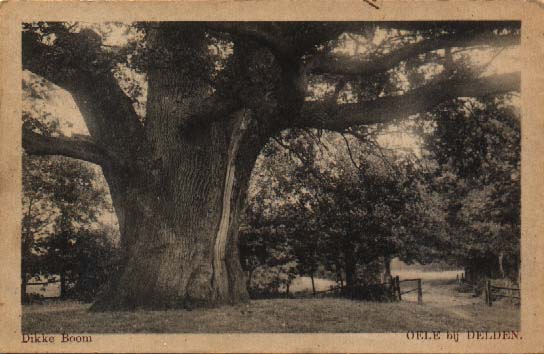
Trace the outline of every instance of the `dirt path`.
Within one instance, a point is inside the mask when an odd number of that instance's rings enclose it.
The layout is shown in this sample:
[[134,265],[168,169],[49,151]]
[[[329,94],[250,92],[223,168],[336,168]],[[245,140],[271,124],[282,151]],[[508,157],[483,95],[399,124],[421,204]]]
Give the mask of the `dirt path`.
[[[494,328],[514,328],[519,327],[519,307],[507,301],[499,301],[494,303],[492,307],[487,306],[484,300],[481,296],[475,297],[472,292],[464,293],[459,293],[455,274],[444,274],[448,276],[441,279],[437,276],[427,277],[421,275],[422,281],[423,299],[424,307],[431,308],[447,313],[453,318],[460,318],[479,325],[481,323]],[[417,303],[417,294],[415,293],[406,294],[403,298],[403,302],[410,302]],[[404,283],[406,287],[401,286],[404,290],[408,290],[416,285],[414,284]]]
[[[470,305],[482,303],[482,299],[478,297],[474,297],[472,293],[461,293],[456,290],[457,286],[454,282],[438,281],[423,281],[422,283],[423,299],[424,303],[433,306],[449,307],[453,306]],[[403,295],[403,301],[412,301],[417,302],[417,296],[416,292]],[[415,287],[415,284],[411,285],[404,283],[400,288],[410,288]]]
[[[473,305],[480,307],[483,301],[480,297],[474,297],[472,293],[461,293],[456,290],[457,285],[454,281],[440,280],[431,280],[426,282],[422,281],[423,301],[426,306],[437,307],[450,313],[453,315],[466,319],[470,319],[474,317]],[[417,295],[415,292],[407,294],[403,297],[403,301],[417,302]]]

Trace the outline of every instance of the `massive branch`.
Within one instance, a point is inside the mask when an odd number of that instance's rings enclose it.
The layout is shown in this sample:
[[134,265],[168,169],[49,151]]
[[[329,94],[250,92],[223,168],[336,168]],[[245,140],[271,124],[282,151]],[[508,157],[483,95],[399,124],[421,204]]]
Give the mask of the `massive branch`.
[[22,58],[24,68],[46,79],[71,93],[81,113],[91,135],[98,145],[112,149],[121,155],[139,144],[143,135],[143,127],[136,113],[129,97],[124,93],[114,76],[107,58],[101,58],[100,41],[92,31],[87,30],[79,33],[63,33],[53,45],[44,44],[41,39],[29,32],[23,32]]
[[23,147],[27,153],[34,155],[59,155],[73,158],[97,164],[102,166],[116,162],[105,150],[100,148],[93,142],[87,139],[62,137],[50,137],[39,134],[27,129],[23,129],[23,137],[22,141]]
[[233,35],[250,39],[266,47],[278,58],[280,62],[289,62],[293,60],[294,50],[285,39],[280,36],[278,32],[274,33],[272,31],[268,30],[263,27],[266,23],[262,24],[233,22],[206,22],[206,27],[214,31],[228,33]]
[[403,61],[421,54],[445,48],[460,47],[471,47],[484,45],[493,46],[510,46],[520,44],[520,37],[519,33],[513,33],[506,35],[497,35],[491,32],[487,32],[478,35],[458,33],[433,39],[428,39],[412,44],[406,45],[389,53],[372,60],[363,61],[353,57],[329,55],[316,56],[312,62],[311,72],[315,74],[321,74],[325,73],[339,75],[348,75],[367,76],[385,72],[393,68]]
[[520,72],[496,75],[482,78],[463,81],[457,80],[448,80],[435,82],[413,90],[403,95],[378,98],[374,100],[357,103],[343,104],[338,105],[331,109],[329,105],[319,102],[306,102],[301,115],[301,120],[295,124],[301,126],[321,128],[338,131],[342,131],[351,126],[393,122],[396,119],[427,111],[439,104],[450,99],[461,97],[480,97],[496,95],[519,90],[520,86]]

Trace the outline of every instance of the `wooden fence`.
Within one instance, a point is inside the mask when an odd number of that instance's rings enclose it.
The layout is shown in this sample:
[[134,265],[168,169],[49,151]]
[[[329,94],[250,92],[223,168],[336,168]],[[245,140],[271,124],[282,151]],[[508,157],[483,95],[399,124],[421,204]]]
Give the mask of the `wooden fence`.
[[[485,296],[486,304],[492,306],[493,301],[497,298],[502,298],[506,297],[507,298],[520,299],[521,295],[520,288],[516,288],[496,286],[492,285],[491,280],[487,279],[485,283]],[[508,291],[508,295],[503,293],[500,291]],[[517,293],[517,296],[510,294],[512,293]]]
[[50,280],[43,282],[27,282],[26,284],[27,286],[32,285],[46,285],[60,282],[60,279],[50,279]]
[[[493,303],[497,298],[511,298],[520,300],[520,288],[507,287],[503,286],[497,286],[493,285],[491,279],[486,279],[483,291],[485,296],[485,303],[491,307]],[[464,272],[457,276],[457,280],[459,284],[467,284],[472,286],[474,288],[479,286],[473,283],[468,282],[464,276]],[[517,295],[512,295],[513,292]],[[508,293],[504,293],[505,290]]]
[[[418,304],[423,304],[422,282],[421,278],[407,279],[400,280],[399,276],[394,277],[394,288],[397,295],[399,301],[402,301],[402,295],[417,291],[417,298]],[[404,283],[405,282],[416,282],[417,286],[414,288],[402,291],[400,285],[400,283]]]
[[457,274],[456,278],[459,285],[460,285],[460,284],[465,282],[465,274],[464,272],[460,274]]
[[[377,284],[370,284],[373,286],[377,286],[390,287],[391,291],[391,295],[393,299],[398,301],[402,301],[402,295],[403,295],[417,291],[417,298],[418,304],[423,304],[422,278],[406,279],[401,279],[397,276],[393,278],[391,283],[386,282]],[[336,286],[330,286],[328,290],[317,291],[312,294],[314,297],[317,295],[333,292],[342,292],[346,290],[346,287]],[[409,282],[416,282],[416,287],[411,289],[403,290],[401,287],[401,283],[407,283]]]

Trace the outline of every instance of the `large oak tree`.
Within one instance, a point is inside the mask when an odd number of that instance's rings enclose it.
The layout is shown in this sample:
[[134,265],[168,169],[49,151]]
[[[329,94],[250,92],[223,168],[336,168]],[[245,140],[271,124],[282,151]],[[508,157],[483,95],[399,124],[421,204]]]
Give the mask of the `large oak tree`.
[[[100,165],[108,184],[120,226],[123,260],[122,270],[113,280],[108,292],[94,306],[94,310],[177,307],[241,302],[248,297],[237,249],[239,215],[244,207],[251,171],[261,149],[271,137],[288,128],[315,128],[343,132],[357,126],[386,123],[428,110],[443,102],[456,98],[496,95],[519,89],[520,73],[507,73],[483,76],[476,71],[460,75],[448,70],[448,63],[459,58],[452,54],[476,48],[494,48],[518,45],[520,40],[519,23],[493,22],[392,23],[216,22],[184,23],[165,22],[129,25],[138,30],[137,40],[125,46],[106,45],[97,31],[79,24],[49,23],[25,24],[23,32],[23,67],[70,92],[91,134],[86,137],[49,136],[31,128],[23,129],[23,143],[26,153],[63,155]],[[147,91],[145,115],[139,114],[135,108],[133,92],[124,74],[128,70],[138,70],[146,74]],[[442,70],[430,70],[418,84],[407,87],[395,80],[407,65],[424,67],[428,63]],[[347,51],[348,44],[357,48]]]

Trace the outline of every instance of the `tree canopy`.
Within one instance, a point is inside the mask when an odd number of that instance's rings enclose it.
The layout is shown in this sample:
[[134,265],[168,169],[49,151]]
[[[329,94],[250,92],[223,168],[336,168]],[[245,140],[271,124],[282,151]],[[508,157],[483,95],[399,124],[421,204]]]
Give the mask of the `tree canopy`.
[[[286,114],[273,114],[279,120],[286,120],[284,126],[313,127],[342,131],[354,126],[386,122],[430,109],[440,103],[456,97],[481,97],[519,90],[519,72],[482,76],[478,65],[462,73],[444,68],[449,63],[464,60],[464,48],[502,48],[520,44],[519,22],[473,22],[287,23],[240,23],[214,22],[182,24],[183,30],[204,32],[200,52],[174,29],[181,24],[157,24],[149,23],[122,25],[127,34],[123,45],[108,45],[103,42],[116,24],[42,23],[25,24],[23,32],[23,67],[71,92],[82,113],[93,141],[57,138],[52,140],[26,133],[25,146],[37,153],[57,153],[101,164],[118,160],[115,156],[141,142],[145,112],[138,115],[134,102],[142,99],[144,88],[129,75],[129,71],[144,72],[163,61],[172,60],[180,64],[182,72],[201,77],[208,91],[183,124],[205,124],[207,120],[220,119],[243,107],[252,107],[255,111],[293,108]],[[172,48],[152,48],[149,41],[154,29],[159,27],[168,30],[171,26],[172,46],[183,46],[186,57],[177,57]],[[258,49],[249,65],[248,82],[235,73],[236,52],[245,52],[244,46]],[[419,76],[407,84],[398,80],[402,74]],[[278,91],[283,84],[285,91]]]

